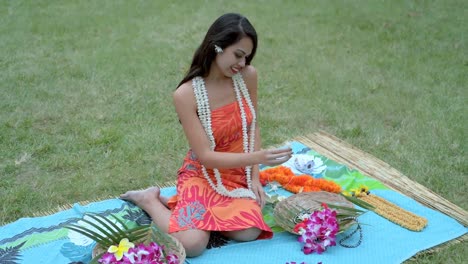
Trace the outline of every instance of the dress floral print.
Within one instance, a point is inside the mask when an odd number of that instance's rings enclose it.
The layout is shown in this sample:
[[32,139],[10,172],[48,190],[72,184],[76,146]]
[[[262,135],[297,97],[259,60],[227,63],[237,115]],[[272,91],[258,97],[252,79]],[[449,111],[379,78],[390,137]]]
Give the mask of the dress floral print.
[[[172,211],[169,228],[169,232],[174,232],[191,229],[195,229],[211,231],[232,231],[256,227],[264,231],[258,238],[271,238],[273,234],[270,228],[264,221],[260,207],[255,200],[248,198],[233,198],[220,195],[212,189],[202,174],[200,163],[193,152],[189,150],[178,173],[177,194],[169,200],[169,206]],[[239,106],[237,101],[211,111],[211,116],[213,132],[216,142],[216,147],[215,151],[243,153],[242,127]],[[233,169],[219,169],[222,176],[222,181],[228,190],[242,187],[246,188],[246,177],[244,168],[235,168]],[[248,123],[252,121],[252,116],[246,104],[243,104],[247,115]],[[210,176],[214,180],[213,170],[207,169]]]

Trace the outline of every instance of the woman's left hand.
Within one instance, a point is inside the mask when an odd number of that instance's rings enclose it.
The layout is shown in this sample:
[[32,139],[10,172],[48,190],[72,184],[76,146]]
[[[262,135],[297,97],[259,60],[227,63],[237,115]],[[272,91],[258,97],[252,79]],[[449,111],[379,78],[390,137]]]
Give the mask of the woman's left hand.
[[256,199],[261,208],[263,208],[266,202],[266,199],[264,190],[259,180],[257,179],[252,179],[252,190],[254,193],[256,197]]

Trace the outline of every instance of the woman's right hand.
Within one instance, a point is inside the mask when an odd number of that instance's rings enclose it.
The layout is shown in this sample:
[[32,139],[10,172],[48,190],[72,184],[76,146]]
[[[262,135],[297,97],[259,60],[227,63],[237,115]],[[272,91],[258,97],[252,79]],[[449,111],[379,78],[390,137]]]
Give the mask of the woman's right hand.
[[260,164],[262,164],[268,166],[274,166],[279,165],[287,161],[291,158],[292,154],[292,149],[288,147],[287,148],[283,147],[279,148],[269,149],[267,149],[259,151],[261,156]]

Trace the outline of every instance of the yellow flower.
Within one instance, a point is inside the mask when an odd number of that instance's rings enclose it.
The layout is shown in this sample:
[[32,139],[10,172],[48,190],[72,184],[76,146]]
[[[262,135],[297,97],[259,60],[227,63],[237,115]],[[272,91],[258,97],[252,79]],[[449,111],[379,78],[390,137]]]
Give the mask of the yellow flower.
[[367,195],[369,193],[369,189],[368,187],[364,185],[361,185],[357,188],[355,188],[350,190],[353,195],[353,196],[357,197],[361,197]]
[[363,185],[362,184],[359,188],[361,193],[366,193],[366,195],[369,191],[369,188],[367,186]]
[[358,188],[354,188],[350,190],[353,196],[355,197],[359,197],[360,195],[360,189]]
[[115,245],[110,246],[108,250],[109,253],[114,253],[115,256],[118,262],[120,260],[123,258],[123,254],[129,251],[129,249],[134,247],[134,244],[130,242],[129,241],[127,238],[123,238],[120,242],[118,246],[113,246]]
[[342,194],[349,197],[353,195],[351,193],[347,191],[343,191]]

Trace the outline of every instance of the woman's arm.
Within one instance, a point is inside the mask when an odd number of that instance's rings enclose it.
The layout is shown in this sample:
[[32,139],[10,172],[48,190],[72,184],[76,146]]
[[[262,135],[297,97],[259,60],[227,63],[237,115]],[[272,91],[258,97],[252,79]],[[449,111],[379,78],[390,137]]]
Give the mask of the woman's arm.
[[[251,99],[255,109],[257,118],[255,134],[255,151],[259,151],[261,148],[261,135],[259,125],[259,113],[257,105],[258,101],[257,96],[258,79],[256,69],[252,66],[247,66],[245,70],[244,77]],[[253,166],[252,167],[252,190],[256,197],[258,204],[263,208],[266,202],[266,196],[262,186],[259,179],[259,175],[260,173],[258,164]]]
[[[242,73],[254,108],[256,114],[257,120],[255,126],[255,142],[254,151],[259,151],[261,148],[261,142],[260,129],[258,123],[258,113],[259,113],[257,105],[258,105],[258,95],[257,91],[258,85],[258,77],[256,69],[252,65],[247,65]],[[252,180],[259,180],[259,168],[258,164],[254,164],[252,168]]]

